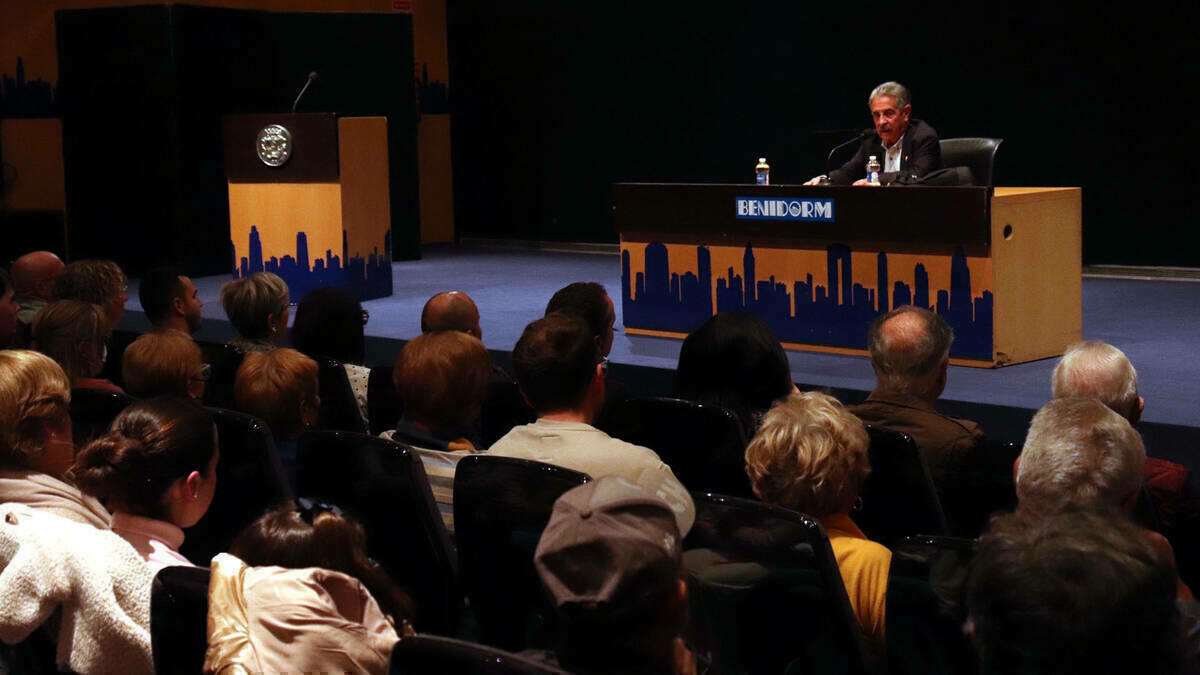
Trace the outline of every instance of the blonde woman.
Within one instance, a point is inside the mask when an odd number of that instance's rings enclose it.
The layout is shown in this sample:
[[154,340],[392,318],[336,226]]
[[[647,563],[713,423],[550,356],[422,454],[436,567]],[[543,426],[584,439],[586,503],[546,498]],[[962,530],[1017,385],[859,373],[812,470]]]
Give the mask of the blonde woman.
[[107,355],[107,342],[110,332],[105,314],[99,306],[78,300],[57,300],[42,309],[35,318],[32,331],[33,347],[56,361],[67,375],[71,388],[92,389],[124,394],[122,389],[108,380],[95,377],[102,371]]
[[270,272],[261,272],[242,278],[226,282],[220,289],[221,304],[239,336],[229,342],[247,352],[272,350],[286,332],[289,316],[290,295],[285,280]]
[[210,370],[202,361],[201,350],[188,334],[178,331],[167,331],[142,334],[126,348],[122,360],[122,379],[129,394],[140,398],[164,395],[180,396],[198,402],[202,400]]
[[868,540],[850,517],[862,484],[870,471],[868,459],[868,436],[861,421],[830,396],[814,392],[792,394],[776,403],[764,417],[761,427],[748,446],[746,454],[747,469],[755,494],[764,502],[799,511],[819,520],[827,533],[851,604],[873,652],[879,653],[883,645],[886,591],[891,552],[882,545]]

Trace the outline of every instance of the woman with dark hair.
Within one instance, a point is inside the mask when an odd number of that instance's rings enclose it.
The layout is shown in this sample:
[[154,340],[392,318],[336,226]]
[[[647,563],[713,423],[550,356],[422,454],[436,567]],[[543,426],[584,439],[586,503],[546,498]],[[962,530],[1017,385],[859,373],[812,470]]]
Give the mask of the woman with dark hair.
[[370,369],[362,365],[365,354],[364,329],[369,316],[355,296],[342,287],[324,287],[310,290],[297,307],[291,332],[291,343],[294,348],[312,358],[323,357],[337,360],[343,364],[363,420],[368,419],[367,393]]
[[207,511],[212,502],[216,485],[216,467],[219,457],[215,423],[207,411],[181,397],[161,397],[133,403],[118,415],[107,433],[80,450],[70,474],[76,484],[85,492],[106,501],[113,513],[112,529],[132,545],[156,573],[161,567],[193,565],[177,551],[184,541],[183,529],[195,525]]
[[688,336],[681,347],[676,376],[676,393],[679,397],[698,402],[725,406],[737,415],[748,438],[753,436],[763,415],[773,403],[797,390],[791,378],[789,363],[780,343],[764,320],[754,314],[738,312],[722,312],[712,317]]
[[398,586],[381,567],[368,557],[365,532],[357,521],[347,516],[337,507],[301,498],[293,505],[283,506],[265,514],[239,534],[230,547],[229,553],[251,566],[276,566],[293,569],[317,567],[341,572],[361,581],[395,625],[411,633],[410,622],[416,611],[407,593]]

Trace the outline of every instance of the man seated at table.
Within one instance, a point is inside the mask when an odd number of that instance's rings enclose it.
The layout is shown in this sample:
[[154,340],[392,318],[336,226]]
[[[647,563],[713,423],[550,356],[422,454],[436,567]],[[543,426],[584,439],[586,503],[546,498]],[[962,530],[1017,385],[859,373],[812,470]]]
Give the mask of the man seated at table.
[[929,124],[912,117],[911,97],[906,87],[897,82],[886,82],[877,86],[867,99],[876,132],[863,140],[855,155],[843,165],[826,176],[815,176],[804,185],[816,185],[826,178],[833,185],[867,185],[866,168],[870,156],[874,154],[880,165],[880,184],[888,184],[903,176],[919,177],[942,168],[942,157],[937,133]]

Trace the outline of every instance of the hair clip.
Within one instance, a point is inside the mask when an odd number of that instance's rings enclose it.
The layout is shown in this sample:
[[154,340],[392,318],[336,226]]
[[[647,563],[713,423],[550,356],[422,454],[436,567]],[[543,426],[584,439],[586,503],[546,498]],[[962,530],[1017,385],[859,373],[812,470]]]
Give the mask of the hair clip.
[[307,524],[312,525],[315,518],[319,513],[329,512],[339,517],[343,517],[343,511],[336,505],[321,502],[308,498],[296,498],[295,503],[301,517]]

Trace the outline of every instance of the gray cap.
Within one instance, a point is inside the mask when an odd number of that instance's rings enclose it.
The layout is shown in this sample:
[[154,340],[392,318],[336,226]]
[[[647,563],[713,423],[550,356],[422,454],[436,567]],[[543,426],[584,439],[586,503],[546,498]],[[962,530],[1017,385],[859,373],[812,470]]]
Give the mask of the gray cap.
[[571,489],[558,498],[535,552],[534,563],[540,577],[558,607],[581,605],[593,608],[604,606],[622,613],[626,610],[636,610],[643,600],[673,588],[680,575],[681,557],[681,539],[674,512],[662,499],[620,477],[608,476]]

